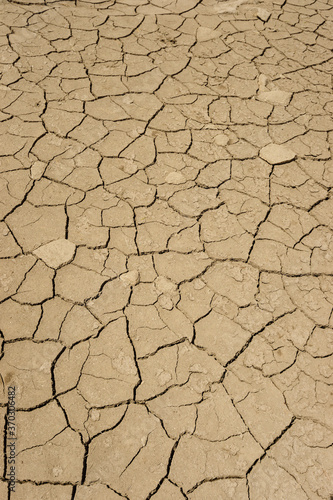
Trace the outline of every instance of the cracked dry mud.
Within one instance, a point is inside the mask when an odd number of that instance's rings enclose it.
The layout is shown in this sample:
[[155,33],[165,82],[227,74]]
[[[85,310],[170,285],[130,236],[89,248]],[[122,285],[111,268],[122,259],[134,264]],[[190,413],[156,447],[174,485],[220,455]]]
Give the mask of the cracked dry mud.
[[[0,498],[6,500],[216,500],[329,500],[333,492],[332,414],[333,290],[333,166],[331,158],[333,97],[331,91],[333,14],[333,0],[91,0],[84,1],[0,0],[0,167],[1,171],[0,234],[1,426],[2,430]],[[9,492],[7,388],[16,386],[16,492]]]

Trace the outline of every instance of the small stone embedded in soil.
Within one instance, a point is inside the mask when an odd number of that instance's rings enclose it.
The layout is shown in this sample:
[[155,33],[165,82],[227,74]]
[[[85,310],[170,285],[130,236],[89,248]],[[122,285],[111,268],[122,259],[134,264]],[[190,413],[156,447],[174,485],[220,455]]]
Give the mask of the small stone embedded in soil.
[[58,239],[60,240],[55,240],[40,247],[33,252],[36,256],[45,262],[48,266],[56,269],[62,265],[69,263],[73,259],[76,247],[75,244],[65,239]]
[[271,16],[271,13],[267,11],[268,10],[262,8],[258,8],[257,11],[257,17],[263,21],[263,22],[267,22]]
[[39,180],[42,176],[46,168],[46,164],[44,162],[38,161],[34,163],[30,169],[30,174],[31,178],[35,180]]
[[166,177],[166,182],[170,184],[181,184],[185,182],[187,180],[181,172],[170,172]]
[[162,308],[169,310],[171,310],[173,307],[173,303],[170,297],[163,295],[161,295],[158,299],[158,301]]
[[227,145],[229,141],[229,137],[225,134],[219,134],[215,136],[214,141],[217,145],[224,146],[226,146]]
[[260,92],[257,97],[257,99],[261,101],[266,102],[277,105],[287,106],[291,100],[292,94],[291,92],[288,92],[280,90],[267,90]]
[[140,276],[138,271],[137,270],[134,270],[130,271],[121,275],[120,278],[125,284],[132,286],[134,286],[138,284],[140,280]]
[[293,160],[297,155],[290,149],[284,146],[276,144],[270,144],[260,149],[260,157],[272,165],[279,164],[287,163]]

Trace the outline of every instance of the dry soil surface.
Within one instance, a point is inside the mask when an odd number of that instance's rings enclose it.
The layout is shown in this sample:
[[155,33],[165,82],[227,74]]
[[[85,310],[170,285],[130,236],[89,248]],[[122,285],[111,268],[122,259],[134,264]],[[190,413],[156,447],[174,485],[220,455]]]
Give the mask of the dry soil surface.
[[333,494],[332,411],[333,291],[332,98],[332,0],[219,0],[0,1],[0,169],[1,175],[0,232],[1,426],[0,498],[6,500],[329,500]]

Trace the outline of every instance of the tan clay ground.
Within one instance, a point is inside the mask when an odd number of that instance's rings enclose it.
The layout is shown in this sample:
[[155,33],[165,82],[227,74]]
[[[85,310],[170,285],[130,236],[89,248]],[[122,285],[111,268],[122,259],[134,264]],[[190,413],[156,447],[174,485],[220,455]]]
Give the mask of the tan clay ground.
[[[333,494],[332,412],[333,292],[333,165],[331,159],[333,97],[331,91],[333,32],[333,0],[195,0],[27,1],[0,1],[0,153],[1,157],[0,254],[1,406],[1,500],[329,500]],[[10,445],[15,436],[15,492],[11,492]],[[16,405],[16,414],[6,404]]]

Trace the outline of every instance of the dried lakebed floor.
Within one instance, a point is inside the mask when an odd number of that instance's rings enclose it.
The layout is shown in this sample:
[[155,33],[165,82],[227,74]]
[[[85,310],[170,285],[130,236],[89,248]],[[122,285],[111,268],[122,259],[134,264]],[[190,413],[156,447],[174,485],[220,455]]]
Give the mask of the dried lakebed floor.
[[0,1],[0,284],[1,378],[0,419],[2,432],[0,498],[6,500],[329,500],[333,493],[332,412],[333,292],[332,97],[332,0],[214,0],[16,1]]

